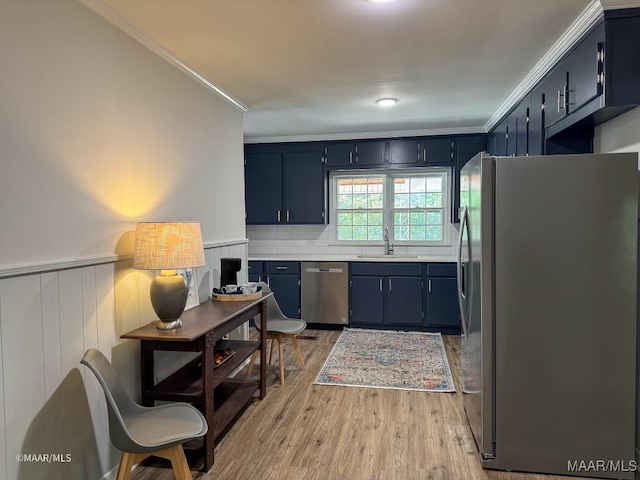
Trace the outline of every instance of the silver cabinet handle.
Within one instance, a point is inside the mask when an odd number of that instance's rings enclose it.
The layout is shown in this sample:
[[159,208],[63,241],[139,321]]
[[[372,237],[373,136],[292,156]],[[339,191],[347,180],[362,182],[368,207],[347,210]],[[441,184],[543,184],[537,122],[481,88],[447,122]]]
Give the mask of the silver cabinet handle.
[[389,278],[389,291],[392,292],[392,280],[393,279]]
[[276,266],[276,270],[286,270],[289,268],[286,266]]
[[352,164],[353,162],[353,152],[349,152],[349,164]]
[[288,223],[290,220],[290,212],[288,209],[286,212],[286,222]]
[[383,280],[384,279],[380,278],[379,283],[379,291],[382,292],[383,290]]
[[427,161],[427,152],[426,148],[423,148],[423,157],[422,161],[425,162]]
[[280,222],[281,220],[281,212],[279,209],[277,212],[277,222]]
[[428,280],[428,292],[431,293],[432,291],[432,285],[431,280]]

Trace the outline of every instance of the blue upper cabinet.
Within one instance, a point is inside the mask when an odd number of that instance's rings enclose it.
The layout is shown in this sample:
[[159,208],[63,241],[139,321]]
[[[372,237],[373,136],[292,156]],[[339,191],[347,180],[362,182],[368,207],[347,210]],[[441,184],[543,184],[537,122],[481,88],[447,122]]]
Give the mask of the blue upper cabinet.
[[283,218],[286,224],[321,224],[325,223],[323,167],[323,158],[320,152],[294,152],[284,154],[284,209]]
[[419,152],[419,143],[417,139],[393,139],[389,141],[389,153],[390,163],[393,165],[415,165],[421,163],[421,160]]
[[327,143],[324,148],[325,164],[328,168],[337,168],[354,166],[355,160],[355,146],[353,142],[348,141],[346,142],[335,142]]
[[245,153],[245,187],[246,223],[255,225],[266,224],[325,224],[325,191],[326,185],[323,168],[324,164],[323,148],[315,144],[298,145],[280,144],[262,145],[247,145]]
[[432,165],[453,165],[454,161],[454,141],[452,137],[433,136],[420,139],[418,147],[418,158],[421,163]]
[[247,224],[273,224],[280,223],[282,216],[283,180],[282,169],[282,153],[251,153],[245,155],[245,190],[246,220]]
[[452,216],[451,223],[460,223],[460,218],[459,214],[460,206],[460,177],[459,173],[463,166],[472,158],[480,152],[486,151],[487,147],[487,136],[483,134],[477,134],[475,135],[462,135],[454,138],[454,156],[456,164],[456,173],[453,178],[453,191],[452,195],[453,201]]
[[359,166],[373,166],[371,165],[381,166],[387,163],[386,154],[386,141],[382,140],[364,140],[355,142],[355,163]]

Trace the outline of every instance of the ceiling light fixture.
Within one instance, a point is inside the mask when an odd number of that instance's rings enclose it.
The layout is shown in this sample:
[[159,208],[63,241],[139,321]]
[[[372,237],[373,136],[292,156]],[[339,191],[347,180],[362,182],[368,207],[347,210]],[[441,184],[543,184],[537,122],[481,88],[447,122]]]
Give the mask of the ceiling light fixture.
[[388,97],[386,98],[381,98],[377,100],[376,101],[377,104],[382,107],[389,107],[394,105],[399,101],[395,98],[392,98]]

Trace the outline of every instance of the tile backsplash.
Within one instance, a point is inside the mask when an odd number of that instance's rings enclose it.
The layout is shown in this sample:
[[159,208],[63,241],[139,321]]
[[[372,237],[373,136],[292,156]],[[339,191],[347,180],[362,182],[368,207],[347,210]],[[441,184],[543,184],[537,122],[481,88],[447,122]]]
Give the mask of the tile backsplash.
[[[248,225],[246,230],[249,241],[248,246],[249,256],[262,255],[294,254],[343,255],[374,254],[384,253],[384,245],[364,246],[336,245],[334,241],[335,235],[335,226],[331,225],[272,225],[258,226]],[[458,231],[458,225],[449,225],[449,245],[443,246],[394,246],[395,253],[402,254],[427,255],[455,256]]]

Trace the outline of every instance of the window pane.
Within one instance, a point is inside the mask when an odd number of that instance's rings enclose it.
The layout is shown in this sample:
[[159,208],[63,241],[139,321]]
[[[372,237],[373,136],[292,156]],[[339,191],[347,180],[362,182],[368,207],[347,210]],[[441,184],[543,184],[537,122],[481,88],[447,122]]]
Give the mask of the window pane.
[[397,225],[395,226],[394,227],[394,239],[398,241],[408,241],[409,239],[409,227],[407,226],[401,226]]
[[408,179],[404,178],[395,178],[394,181],[394,193],[408,193],[409,191],[409,183]]
[[426,195],[428,194],[420,193],[414,193],[410,194],[410,208],[425,208],[426,204]]
[[356,209],[366,209],[367,207],[367,195],[368,194],[364,193],[353,194],[353,208]]
[[420,212],[412,212],[410,215],[410,221],[411,225],[424,225],[426,222],[426,212],[422,211]]
[[383,230],[382,226],[369,226],[368,229],[368,239],[371,240],[382,240],[383,238]]
[[410,198],[408,194],[397,194],[395,195],[394,196],[394,208],[409,208]]
[[367,225],[367,213],[365,212],[354,212],[353,215],[353,224],[356,225]]
[[426,207],[441,207],[442,205],[442,194],[440,193],[427,193],[426,196]]
[[431,192],[441,192],[442,190],[442,177],[429,177],[426,181],[426,191]]
[[409,223],[409,213],[407,212],[395,212],[394,217],[394,225],[408,225]]
[[365,241],[368,239],[367,236],[367,227],[365,226],[354,226],[353,229],[353,239],[356,240]]
[[339,226],[337,227],[338,233],[338,240],[353,240],[352,231],[352,227],[350,226]]
[[431,241],[440,241],[443,239],[442,234],[442,227],[440,226],[429,226],[427,227],[426,228],[426,240]]
[[338,225],[352,225],[353,221],[353,216],[351,212],[339,212],[338,215]]
[[424,241],[426,238],[426,231],[424,226],[413,226],[413,224],[410,228],[410,240],[417,241]]
[[426,183],[426,179],[424,177],[422,178],[411,178],[410,182],[410,186],[411,192],[425,192]]
[[426,213],[426,224],[436,224],[438,225],[443,223],[442,220],[442,212],[438,211],[434,212],[435,211],[431,211]]
[[348,194],[352,193],[353,189],[352,188],[352,181],[343,179],[338,181],[338,193],[341,194]]
[[338,195],[338,209],[349,209],[353,208],[352,201],[352,196],[350,195]]
[[368,224],[371,225],[378,225],[382,226],[383,224],[383,216],[382,212],[369,212]]
[[376,193],[374,194],[369,194],[368,199],[368,208],[383,208],[383,195],[380,193]]

